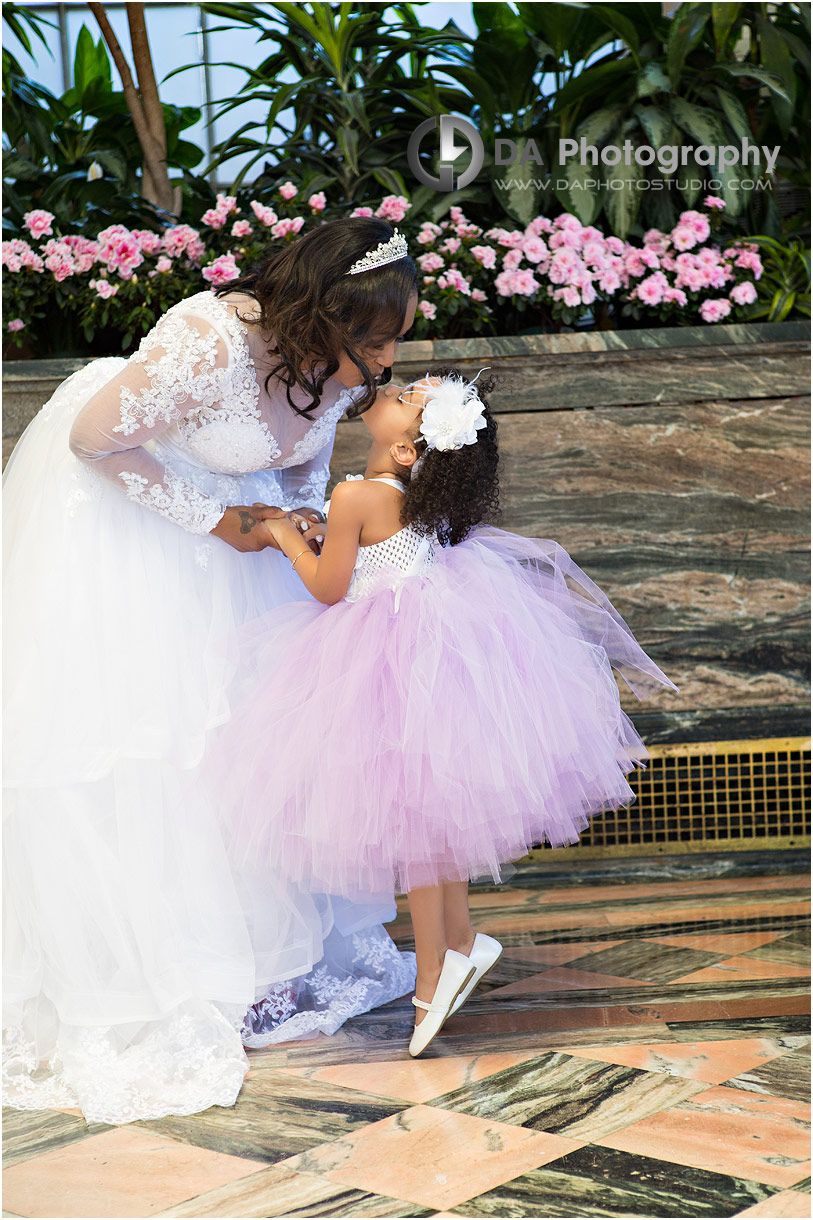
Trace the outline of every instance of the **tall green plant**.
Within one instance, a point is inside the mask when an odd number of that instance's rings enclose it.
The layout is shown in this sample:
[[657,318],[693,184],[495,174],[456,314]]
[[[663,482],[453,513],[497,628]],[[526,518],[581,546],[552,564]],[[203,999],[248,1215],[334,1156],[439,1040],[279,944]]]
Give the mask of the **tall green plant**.
[[[4,51],[3,69],[4,81],[3,135],[8,150],[4,157],[4,230],[19,232],[25,212],[41,207],[53,213],[60,230],[102,228],[111,223],[155,225],[160,213],[141,197],[138,174],[143,156],[122,92],[113,89],[111,65],[102,39],[96,42],[83,24],[76,41],[72,86],[60,98],[27,77],[17,61]],[[168,139],[168,164],[175,169],[190,169],[202,159],[202,151],[180,134],[201,117],[198,108],[164,105]],[[14,10],[20,6],[4,5],[3,18],[19,37],[20,15]]]
[[[424,187],[415,191],[407,161],[407,145],[414,128],[427,117],[468,106],[468,94],[436,79],[428,62],[432,56],[461,60],[467,39],[451,22],[443,31],[423,28],[411,4],[279,3],[271,5],[206,4],[206,12],[255,32],[258,42],[271,44],[271,53],[254,69],[232,63],[246,73],[246,81],[236,97],[222,99],[216,119],[230,112],[250,98],[267,103],[264,139],[251,134],[249,123],[215,147],[211,169],[223,167],[237,155],[249,155],[234,184],[239,185],[259,161],[265,166],[259,186],[292,176],[328,193],[331,204],[362,203],[383,190],[412,196],[413,215],[427,205],[439,203],[436,193]],[[290,70],[296,74],[292,81],[282,79]]]
[[[619,44],[558,89],[551,113],[556,138],[585,138],[587,145],[648,145],[653,148],[740,145],[744,138],[751,144],[783,145],[784,157],[777,167],[781,174],[793,166],[799,181],[810,182],[803,167],[809,145],[809,107],[797,109],[803,79],[809,87],[809,51],[802,53],[809,28],[808,5],[683,3],[670,18],[664,17],[659,4],[592,5],[594,16],[613,30]],[[692,155],[687,166],[672,174],[639,165],[603,167],[561,165],[555,175],[568,181],[565,190],[556,189],[560,202],[587,223],[604,214],[617,236],[650,227],[669,228],[681,207],[694,206],[711,177],[720,181],[727,216],[739,220],[744,231],[762,226],[777,232],[782,222],[771,191],[748,190],[743,183],[765,177],[766,164],[705,167]],[[558,5],[518,5],[527,22],[544,29],[547,10]],[[621,190],[603,189],[610,178],[622,182]],[[587,175],[599,185],[585,185]]]

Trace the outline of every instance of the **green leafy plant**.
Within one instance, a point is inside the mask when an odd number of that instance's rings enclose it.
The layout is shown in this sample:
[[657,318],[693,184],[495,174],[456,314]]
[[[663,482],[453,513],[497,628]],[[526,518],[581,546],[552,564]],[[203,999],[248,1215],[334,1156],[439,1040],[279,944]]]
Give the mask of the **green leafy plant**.
[[748,239],[762,248],[763,274],[757,285],[758,299],[748,320],[784,321],[795,316],[811,317],[811,252],[800,239],[794,239],[784,244],[764,234]]
[[[222,99],[216,118],[228,114],[250,97],[268,104],[264,137],[257,138],[246,124],[214,148],[214,158],[207,170],[224,167],[235,155],[249,156],[233,185],[239,186],[259,161],[265,166],[256,186],[262,191],[292,176],[314,191],[324,189],[336,205],[364,203],[382,190],[406,195],[408,140],[416,126],[427,117],[467,105],[467,94],[436,81],[429,58],[457,59],[468,40],[451,22],[442,32],[422,26],[411,4],[275,4],[206,4],[206,12],[255,33],[259,42],[271,44],[271,52],[255,69],[233,63],[247,74],[245,83],[236,96]],[[428,188],[410,192],[416,209],[448,203]],[[293,70],[294,80],[282,79]]]
[[[26,77],[18,62],[4,51],[3,70],[6,103],[3,110],[3,134],[8,149],[4,158],[4,231],[20,233],[25,213],[41,207],[53,213],[64,232],[103,227],[113,222],[157,226],[162,214],[141,196],[139,175],[143,155],[122,93],[113,89],[110,61],[102,39],[95,43],[89,30],[82,25],[76,44],[72,86],[60,98]],[[171,167],[188,171],[202,159],[202,151],[180,134],[201,117],[197,108],[163,105],[167,133],[167,159]],[[19,38],[20,18],[13,5],[3,7],[3,17]]]

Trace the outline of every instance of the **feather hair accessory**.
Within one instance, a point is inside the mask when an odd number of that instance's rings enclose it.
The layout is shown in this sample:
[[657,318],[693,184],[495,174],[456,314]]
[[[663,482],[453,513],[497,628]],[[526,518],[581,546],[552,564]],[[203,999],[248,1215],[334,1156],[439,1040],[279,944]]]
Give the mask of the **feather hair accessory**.
[[475,383],[480,374],[488,369],[482,369],[470,383],[460,376],[444,376],[435,384],[429,383],[424,385],[426,397],[419,431],[426,442],[427,448],[445,451],[460,449],[465,445],[476,443],[478,431],[488,425],[484,413],[485,407],[479,396]]

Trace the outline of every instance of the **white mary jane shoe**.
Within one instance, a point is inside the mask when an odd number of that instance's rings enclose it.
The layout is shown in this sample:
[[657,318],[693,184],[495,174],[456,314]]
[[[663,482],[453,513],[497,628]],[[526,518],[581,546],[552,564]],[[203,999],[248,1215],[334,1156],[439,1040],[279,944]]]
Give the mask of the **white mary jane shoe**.
[[411,1056],[415,1057],[422,1053],[440,1031],[453,1006],[458,995],[476,972],[476,968],[470,958],[453,950],[447,949],[441,973],[431,1004],[412,996],[412,1004],[424,1010],[427,1014],[421,1022],[416,1025],[408,1048]]
[[450,1015],[456,1012],[465,1002],[477,986],[497,963],[502,955],[503,947],[496,939],[477,932],[472,949],[467,959],[475,968],[471,978],[460,991],[451,1009]]

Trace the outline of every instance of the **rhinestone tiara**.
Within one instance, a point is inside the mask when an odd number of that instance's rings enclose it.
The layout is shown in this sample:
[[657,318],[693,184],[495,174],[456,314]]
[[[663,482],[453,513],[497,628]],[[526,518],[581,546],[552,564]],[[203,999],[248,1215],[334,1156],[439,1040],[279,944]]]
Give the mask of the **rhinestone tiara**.
[[377,247],[366,253],[362,258],[352,265],[346,274],[354,275],[386,265],[408,255],[408,245],[406,239],[396,228],[392,236],[388,241],[380,243]]

